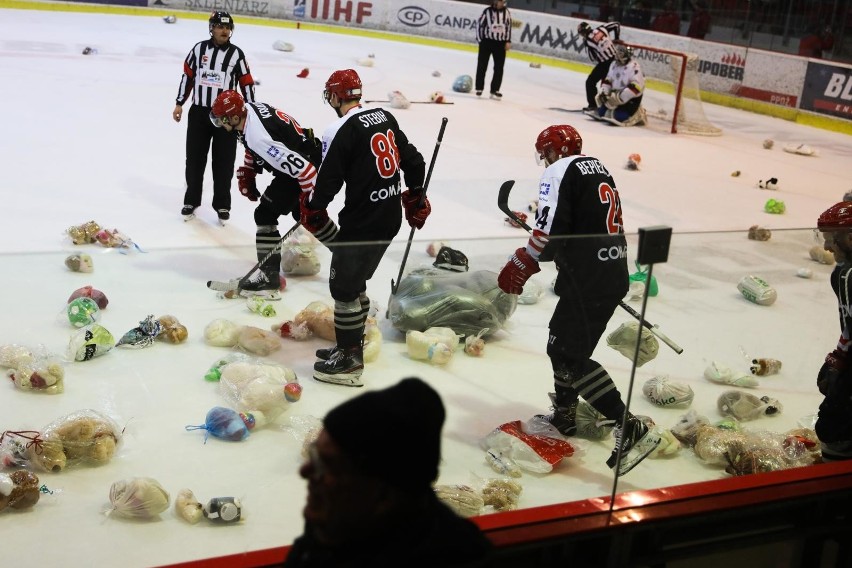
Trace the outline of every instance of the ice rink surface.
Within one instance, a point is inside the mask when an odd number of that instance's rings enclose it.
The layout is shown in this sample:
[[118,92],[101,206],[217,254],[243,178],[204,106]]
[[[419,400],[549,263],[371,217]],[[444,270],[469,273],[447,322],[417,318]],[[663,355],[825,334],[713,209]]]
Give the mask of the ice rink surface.
[[[178,213],[182,204],[185,126],[171,119],[184,57],[195,42],[207,38],[207,21],[180,17],[172,26],[155,17],[2,10],[6,33],[0,41],[0,70],[11,79],[3,98],[8,129],[2,143],[4,220],[0,227],[4,323],[0,343],[42,347],[64,356],[73,330],[63,314],[67,298],[77,288],[91,284],[110,298],[100,322],[118,338],[148,315],[174,314],[190,331],[185,345],[156,344],[144,350],[118,348],[89,362],[65,364],[65,393],[51,396],[19,391],[8,381],[0,397],[0,430],[37,430],[66,414],[89,408],[108,414],[126,429],[118,453],[108,465],[40,475],[52,491],[28,512],[0,512],[3,539],[18,544],[22,556],[36,565],[153,566],[285,545],[300,533],[305,483],[297,476],[305,424],[359,391],[312,380],[313,351],[327,341],[286,341],[269,359],[294,369],[304,388],[303,397],[278,421],[239,443],[223,442],[183,428],[201,423],[210,407],[229,405],[216,386],[202,378],[209,365],[230,350],[204,344],[203,328],[216,317],[268,329],[317,300],[328,302],[326,250],[319,250],[324,269],[317,276],[289,278],[275,317],[266,319],[249,311],[243,301],[218,299],[203,283],[241,276],[255,263],[253,205],[234,191],[231,223],[221,228],[212,209],[209,175],[198,219],[185,223]],[[534,138],[547,125],[569,122],[583,135],[585,153],[598,157],[612,172],[622,199],[632,269],[638,228],[666,224],[675,230],[668,262],[654,267],[661,293],[648,301],[647,317],[685,350],[680,356],[661,343],[658,357],[635,371],[631,410],[669,428],[686,410],[654,407],[640,392],[646,379],[664,375],[691,386],[696,396],[691,408],[717,421],[716,399],[726,388],[703,379],[704,368],[714,360],[743,371],[753,356],[781,359],[782,373],[762,378],[753,393],[779,399],[783,413],[746,424],[746,428],[782,432],[810,421],[821,399],[814,382],[817,369],[838,338],[836,305],[827,280],[831,267],[809,260],[816,217],[849,190],[850,137],[755,114],[705,105],[707,117],[725,132],[718,138],[666,134],[663,126],[621,129],[548,108],[584,106],[584,75],[509,58],[500,102],[451,91],[454,78],[475,71],[475,53],[344,35],[241,24],[238,17],[233,41],[247,53],[259,100],[278,107],[319,132],[336,117],[320,98],[325,80],[333,70],[353,67],[363,78],[365,99],[384,99],[394,89],[419,102],[440,89],[453,105],[416,104],[393,113],[429,163],[442,117],[449,120],[428,190],[434,212],[411,246],[408,269],[430,264],[426,245],[438,239],[467,254],[472,270],[498,270],[527,236],[506,224],[496,205],[496,190],[505,179],[517,180],[509,205],[523,211],[535,194],[541,169],[534,161]],[[379,357],[364,373],[365,389],[382,388],[412,374],[424,378],[441,393],[448,410],[439,483],[477,485],[497,475],[486,463],[479,441],[499,424],[548,411],[552,377],[545,351],[546,327],[556,300],[548,288],[556,272],[549,264],[534,279],[545,291],[539,304],[519,306],[504,329],[489,340],[482,359],[458,352],[446,367],[415,361],[407,355],[404,338],[383,316],[409,231],[404,226],[368,288],[384,339]],[[237,526],[188,525],[170,509],[156,521],[138,522],[105,515],[111,483],[131,477],[154,477],[174,496],[186,486],[201,500],[230,495],[242,498],[246,520]],[[523,474],[521,508],[610,494],[613,477],[604,464],[613,443],[572,440],[578,451],[547,475]],[[647,460],[618,482],[619,492],[723,478],[728,474],[684,450],[669,459]],[[143,250],[124,251],[71,243],[65,230],[91,220],[126,234]],[[738,280],[748,274],[761,276],[777,290],[778,300],[770,308],[749,303],[736,290]],[[601,341],[596,354],[626,397],[631,362]],[[83,252],[94,257],[93,274],[72,273],[62,264],[68,254]],[[773,230],[768,242],[749,241],[746,230],[755,224]],[[785,153],[781,148],[804,143],[817,150],[815,157]],[[769,197],[786,203],[783,216],[763,212]],[[642,154],[641,171],[624,169],[630,153]],[[758,190],[758,180],[777,177],[778,191]],[[619,309],[607,333],[632,318]],[[294,44],[289,54],[271,49],[277,39]],[[381,438],[383,432],[363,432],[365,445]],[[813,271],[810,279],[795,277],[801,267]],[[334,217],[343,200],[339,196],[330,208]]]

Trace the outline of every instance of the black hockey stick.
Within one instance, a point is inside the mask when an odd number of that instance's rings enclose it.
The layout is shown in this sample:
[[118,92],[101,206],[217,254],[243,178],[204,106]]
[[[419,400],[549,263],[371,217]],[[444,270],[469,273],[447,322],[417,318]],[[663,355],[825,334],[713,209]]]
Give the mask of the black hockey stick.
[[212,290],[224,292],[236,290],[240,290],[257,269],[272,257],[281,247],[286,239],[289,238],[297,229],[301,224],[298,220],[287,233],[280,238],[267,255],[251,268],[243,277],[225,282],[212,280],[207,282],[207,287]]
[[[410,104],[432,104],[451,105],[455,103],[451,101],[434,102],[436,101],[409,101]],[[364,103],[391,103],[391,100],[365,100]]]
[[[427,189],[431,178],[432,173],[448,120],[446,117],[443,117],[428,171],[425,179],[423,189],[420,197],[418,206],[422,207],[425,201]],[[415,228],[411,227],[410,233],[408,239],[396,282],[392,280],[391,285],[391,292],[394,296],[398,289],[413,239]]]
[[[503,183],[498,192],[498,205],[499,209],[528,232],[532,233],[532,228],[516,215],[508,206],[508,198],[514,184],[514,180],[508,180]],[[630,306],[621,300],[618,305],[639,321],[645,327],[678,354],[682,353],[683,349],[659,330],[657,325],[652,325]]]

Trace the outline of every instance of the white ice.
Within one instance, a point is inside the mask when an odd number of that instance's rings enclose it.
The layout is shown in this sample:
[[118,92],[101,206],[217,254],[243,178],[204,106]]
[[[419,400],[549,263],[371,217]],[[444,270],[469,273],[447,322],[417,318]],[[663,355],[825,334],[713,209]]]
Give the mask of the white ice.
[[[66,393],[50,396],[19,391],[8,381],[0,398],[0,430],[37,430],[66,414],[89,407],[107,413],[126,427],[122,447],[109,465],[40,475],[51,490],[29,513],[0,512],[3,541],[16,544],[14,555],[35,565],[152,566],[286,545],[300,533],[305,483],[297,476],[303,433],[290,424],[289,417],[321,418],[329,408],[361,391],[318,383],[310,378],[314,350],[326,342],[285,343],[270,359],[294,368],[304,387],[303,397],[278,424],[256,431],[242,443],[226,443],[183,428],[201,422],[210,407],[228,405],[215,386],[201,377],[212,362],[229,351],[204,345],[202,330],[215,317],[264,328],[290,318],[314,299],[329,302],[326,253],[322,250],[323,270],[317,277],[290,278],[275,319],[252,314],[243,302],[218,299],[204,282],[243,275],[255,263],[253,205],[234,192],[231,223],[220,228],[212,211],[209,176],[197,220],[182,221],[185,123],[175,124],[171,116],[184,57],[194,43],[207,37],[207,24],[199,14],[167,26],[161,18],[2,9],[5,33],[0,41],[0,71],[8,79],[3,98],[3,221],[0,225],[0,250],[4,266],[2,344],[40,346],[62,355],[73,331],[62,312],[70,292],[88,283],[111,300],[100,321],[118,337],[148,315],[174,314],[191,332],[186,345],[157,344],[145,350],[117,349],[90,362],[66,364]],[[325,78],[335,69],[356,67],[363,78],[366,99],[386,99],[388,91],[401,90],[410,100],[426,100],[440,89],[454,105],[419,104],[393,113],[429,162],[442,117],[450,119],[428,190],[434,213],[412,243],[407,268],[431,263],[426,246],[439,239],[468,254],[473,269],[497,270],[526,239],[522,230],[507,226],[496,206],[496,190],[505,179],[518,180],[509,205],[522,211],[534,195],[540,170],[533,157],[534,137],[550,123],[571,123],[583,134],[585,150],[611,168],[622,198],[632,268],[639,227],[667,224],[675,230],[668,262],[654,267],[661,293],[648,301],[647,318],[685,349],[680,356],[661,343],[658,357],[636,371],[631,408],[669,428],[684,411],[655,407],[640,394],[645,380],[661,374],[690,385],[696,394],[692,408],[717,421],[716,399],[725,388],[703,379],[702,371],[713,360],[744,370],[751,357],[774,357],[784,362],[781,374],[763,378],[754,393],[772,395],[785,405],[782,415],[747,424],[749,428],[781,432],[809,422],[821,399],[813,380],[826,352],[833,349],[839,333],[835,302],[827,280],[831,268],[808,259],[816,217],[849,190],[850,137],[749,113],[705,105],[707,116],[725,132],[716,139],[666,134],[661,127],[619,129],[547,107],[584,107],[584,75],[509,58],[500,102],[452,92],[454,78],[475,71],[474,53],[350,36],[238,23],[233,39],[248,55],[260,100],[280,108],[320,132],[335,116],[320,100]],[[458,352],[445,368],[409,359],[402,336],[381,317],[405,250],[408,227],[403,228],[367,290],[378,307],[384,340],[380,357],[364,374],[366,389],[383,388],[408,375],[421,376],[440,391],[448,410],[439,483],[476,485],[496,475],[487,465],[478,442],[498,424],[548,411],[552,376],[545,352],[546,326],[556,299],[548,290],[538,305],[520,307],[479,359]],[[135,522],[104,516],[111,482],[137,476],[154,477],[174,496],[186,486],[202,501],[229,494],[243,499],[245,522],[219,530],[203,523],[191,527],[169,510],[154,522]],[[547,475],[523,475],[520,506],[531,507],[610,494],[612,475],[604,463],[613,443],[575,441],[578,452]],[[670,459],[646,461],[619,481],[619,492],[727,477],[721,467],[702,464],[689,450]],[[129,235],[144,252],[71,245],[65,229],[91,220]],[[747,302],[736,290],[738,280],[749,273],[761,276],[777,289],[778,301],[768,308]],[[627,396],[631,364],[602,341],[595,354]],[[84,252],[95,258],[93,274],[72,273],[62,264],[68,254]],[[774,231],[768,243],[747,240],[747,228],[755,223]],[[787,145],[807,144],[819,152],[810,158],[781,151]],[[784,215],[765,214],[762,206],[769,197],[785,201]],[[535,280],[547,290],[555,271],[546,264]],[[642,154],[641,171],[623,168],[630,153]],[[778,177],[778,191],[758,190],[757,181]],[[294,44],[293,53],[272,50],[276,39]],[[607,332],[632,318],[619,309]],[[364,432],[364,444],[380,438],[383,432]],[[796,278],[798,268],[812,269],[812,279]],[[373,54],[374,67],[358,66],[357,61]],[[295,77],[306,66],[311,72],[305,80]],[[770,151],[761,146],[767,137],[776,143]]]

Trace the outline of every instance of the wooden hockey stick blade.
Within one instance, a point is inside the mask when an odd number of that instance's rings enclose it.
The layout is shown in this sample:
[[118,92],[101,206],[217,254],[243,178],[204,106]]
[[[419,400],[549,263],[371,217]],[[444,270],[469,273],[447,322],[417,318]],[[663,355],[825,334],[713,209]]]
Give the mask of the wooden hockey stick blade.
[[[455,104],[451,101],[433,102],[435,101],[409,101],[410,104],[445,104],[443,105],[451,104]],[[365,100],[364,103],[390,103],[390,100]]]
[[[513,212],[509,209],[508,202],[508,197],[514,184],[514,180],[508,180],[502,184],[498,191],[498,207],[508,216],[529,232],[532,233],[532,229]],[[640,314],[622,300],[619,305],[638,320],[656,336],[678,354],[682,353],[683,349],[664,334],[654,325],[643,319]]]

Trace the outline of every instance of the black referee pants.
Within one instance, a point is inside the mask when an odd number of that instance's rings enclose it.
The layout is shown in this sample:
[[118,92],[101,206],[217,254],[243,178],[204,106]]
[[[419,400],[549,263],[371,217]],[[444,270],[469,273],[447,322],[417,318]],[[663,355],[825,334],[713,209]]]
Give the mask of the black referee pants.
[[210,108],[193,105],[189,108],[186,144],[186,156],[185,177],[187,186],[183,204],[197,207],[201,205],[203,180],[207,162],[207,155],[212,143],[213,210],[231,210],[231,181],[234,171],[237,141],[236,134],[214,126],[209,119]]
[[586,80],[586,88],[587,102],[589,106],[597,108],[595,98],[598,92],[598,84],[606,77],[612,60],[597,63]]
[[502,83],[504,67],[506,56],[506,42],[488,39],[484,39],[479,44],[477,67],[475,83],[475,91],[484,91],[485,76],[490,56],[494,58],[494,66],[493,75],[490,87],[490,93],[499,92]]

